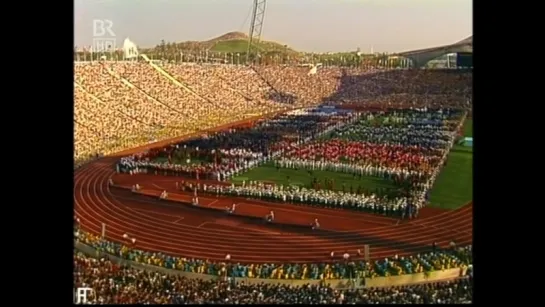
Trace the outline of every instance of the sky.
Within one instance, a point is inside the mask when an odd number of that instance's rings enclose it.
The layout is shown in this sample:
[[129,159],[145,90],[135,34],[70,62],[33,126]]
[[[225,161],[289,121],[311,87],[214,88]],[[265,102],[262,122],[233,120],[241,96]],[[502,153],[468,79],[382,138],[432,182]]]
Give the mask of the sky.
[[[438,46],[454,43],[472,35],[472,0],[267,0],[261,39],[279,42],[299,51],[316,52],[355,51],[358,47],[365,52],[398,52]],[[74,0],[75,46],[91,46],[94,38],[115,39],[117,47],[121,47],[124,39],[128,38],[142,48],[158,45],[162,39],[168,42],[180,42],[190,40],[207,40],[232,31],[248,33],[253,0]],[[112,22],[111,33],[100,34],[100,22],[96,22],[96,33],[92,33],[94,20],[108,20]]]

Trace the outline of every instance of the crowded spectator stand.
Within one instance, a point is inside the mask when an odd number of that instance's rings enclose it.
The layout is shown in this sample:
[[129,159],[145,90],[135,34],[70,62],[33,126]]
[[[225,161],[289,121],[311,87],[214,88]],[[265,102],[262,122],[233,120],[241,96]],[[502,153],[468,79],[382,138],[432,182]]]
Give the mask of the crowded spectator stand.
[[[471,74],[452,74],[427,70],[390,72],[379,74],[360,68],[348,69],[330,67],[310,79],[295,69],[287,70],[273,66],[262,69],[251,69],[241,66],[173,65],[160,68],[184,83],[180,86],[164,77],[159,70],[145,63],[86,63],[75,67],[75,159],[78,165],[94,158],[157,141],[165,140],[248,117],[286,109],[286,103],[281,97],[269,95],[273,86],[282,92],[293,93],[294,101],[289,100],[291,107],[315,105],[321,101],[344,105],[357,112],[371,110],[384,111],[385,107],[402,109],[427,107],[434,108],[463,108],[460,98],[471,88]],[[260,285],[188,279],[175,274],[164,274],[151,270],[140,270],[115,264],[106,257],[94,259],[76,252],[74,262],[76,267],[74,278],[76,286],[97,286],[98,290],[94,303],[390,303],[464,303],[471,301],[472,289],[470,280],[464,279],[452,282],[380,289],[352,290],[336,290],[325,285],[293,287],[278,285]],[[259,265],[236,263],[236,259],[229,259],[229,270],[225,269],[225,264],[199,259],[185,259],[137,249],[138,238],[127,235],[127,242],[123,244],[108,241],[78,229],[75,238],[101,252],[136,262],[152,264],[159,267],[201,274],[241,276],[266,278],[324,280],[342,278],[389,276],[471,265],[471,247],[465,247],[405,257],[395,257],[367,263],[358,258],[358,252],[350,251],[352,262],[334,261],[328,263]],[[223,152],[218,149],[218,155],[232,156],[236,159],[247,157],[247,152],[230,152],[228,147]],[[262,146],[279,146],[274,150],[286,152],[286,145],[275,140]],[[291,140],[303,139],[302,146],[316,139],[317,135],[306,135],[309,140],[300,134]],[[218,157],[210,164],[223,164],[224,157]],[[203,152],[205,147],[193,146]],[[354,262],[354,269],[346,266]],[[263,76],[271,81],[264,83]]]
[[472,302],[472,281],[468,278],[457,279],[459,280],[398,287],[363,289],[334,289],[324,285],[289,286],[280,284],[259,284],[235,283],[228,280],[213,280],[191,279],[178,275],[142,270],[116,264],[106,258],[95,259],[75,251],[74,258],[74,283],[76,287],[95,287],[99,290],[88,297],[89,304],[467,304]]
[[[82,161],[98,155],[104,155],[195,132],[199,130],[277,111],[313,105],[326,101],[331,104],[387,107],[416,107],[420,105],[438,106],[469,107],[466,100],[470,95],[472,73],[460,71],[455,73],[437,70],[401,70],[382,72],[361,67],[355,68],[325,67],[312,76],[298,72],[299,68],[290,68],[272,65],[262,69],[263,76],[247,66],[235,65],[212,65],[202,64],[188,65],[168,64],[152,66],[149,62],[78,62],[75,66],[75,161]],[[269,78],[280,91],[296,94],[298,101],[294,104],[287,104],[267,94],[273,89],[262,80]]]
[[[429,253],[408,257],[391,257],[381,261],[367,262],[361,260],[361,252],[344,252],[341,259],[331,263],[313,264],[279,264],[259,265],[238,263],[227,254],[224,261],[215,263],[206,260],[179,258],[157,253],[141,251],[135,248],[136,238],[125,235],[127,243],[121,244],[110,242],[79,229],[79,219],[74,220],[76,241],[92,247],[97,250],[98,258],[90,257],[78,251],[74,251],[74,279],[76,287],[91,287],[99,290],[90,299],[102,303],[119,303],[124,302],[141,303],[153,298],[155,303],[180,303],[176,298],[185,287],[199,284],[219,287],[223,286],[233,289],[240,289],[242,295],[247,290],[255,294],[252,290],[271,286],[270,292],[264,294],[260,297],[254,297],[250,302],[289,302],[294,298],[286,297],[279,301],[277,291],[314,289],[318,288],[337,295],[336,300],[351,294],[351,302],[373,302],[368,294],[375,293],[372,299],[384,302],[392,302],[391,294],[405,291],[422,295],[429,295],[428,299],[410,295],[406,298],[414,302],[427,303],[436,302],[441,289],[446,290],[439,300],[461,303],[471,301],[471,280],[466,277],[458,280],[420,285],[374,289],[361,288],[348,284],[348,288],[336,289],[329,286],[328,280],[332,279],[362,277],[391,276],[459,267],[466,268],[471,265],[471,246],[459,248],[454,244],[448,249],[440,250],[433,245]],[[298,279],[323,280],[319,285],[309,283],[302,286],[288,286],[272,283],[255,283],[236,279],[246,278]],[[181,271],[216,276],[216,278],[193,279],[158,269],[152,269],[156,266]],[[123,263],[116,261],[116,257],[148,265],[148,269],[131,268],[127,262]],[[149,286],[154,291],[142,291],[141,285],[138,292],[131,292],[130,285],[144,282],[144,289]],[[224,297],[234,301],[238,294],[227,291]],[[158,284],[153,282],[157,277],[166,278],[171,282]],[[103,283],[108,278],[113,278],[113,283]],[[120,287],[130,287],[119,291],[111,291]]]

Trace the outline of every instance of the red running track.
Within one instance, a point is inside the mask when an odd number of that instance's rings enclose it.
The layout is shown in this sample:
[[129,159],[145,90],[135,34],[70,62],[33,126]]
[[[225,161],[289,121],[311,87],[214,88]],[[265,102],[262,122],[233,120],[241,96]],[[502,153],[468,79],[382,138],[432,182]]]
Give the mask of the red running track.
[[[260,263],[269,262],[292,262],[327,261],[332,250],[338,255],[347,252],[355,256],[355,251],[369,243],[371,247],[371,258],[376,259],[395,255],[404,255],[427,251],[433,241],[444,247],[453,239],[460,245],[472,243],[473,216],[471,203],[457,210],[439,212],[425,208],[418,219],[399,223],[391,218],[356,212],[282,204],[270,204],[258,201],[243,200],[237,209],[244,213],[276,211],[276,223],[308,225],[312,217],[318,217],[323,228],[317,232],[311,231],[309,227],[284,227],[250,222],[243,217],[228,216],[218,211],[207,210],[137,195],[123,189],[108,187],[108,179],[113,177],[116,158],[107,158],[90,163],[76,171],[74,194],[76,215],[80,218],[82,229],[99,234],[102,222],[107,224],[107,239],[123,243],[122,235],[126,233],[137,239],[137,248],[180,256],[219,260],[223,260],[226,254],[230,254],[235,261]],[[145,178],[146,175],[138,175],[125,180],[127,184],[131,180],[141,180],[144,190],[159,191],[162,187],[173,191],[174,179],[165,177]],[[223,207],[234,202],[223,197],[201,197],[200,201],[203,206],[209,205]],[[153,179],[159,187],[152,188]],[[117,182],[123,177],[115,177]]]

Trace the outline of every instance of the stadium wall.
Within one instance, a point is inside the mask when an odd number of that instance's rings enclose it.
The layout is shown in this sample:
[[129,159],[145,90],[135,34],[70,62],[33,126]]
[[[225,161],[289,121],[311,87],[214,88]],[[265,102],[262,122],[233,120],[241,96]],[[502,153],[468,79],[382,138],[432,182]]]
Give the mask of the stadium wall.
[[465,275],[466,269],[455,268],[442,271],[436,271],[425,273],[420,273],[407,275],[395,276],[370,278],[365,280],[366,287],[383,287],[405,285],[422,283],[427,282],[431,282],[454,279]]
[[[383,287],[414,284],[454,279],[465,275],[465,269],[454,268],[442,271],[437,271],[426,273],[422,273],[407,275],[370,278],[365,278],[364,282],[356,286],[357,288],[368,287]],[[144,264],[131,261],[103,252],[98,251],[92,247],[77,241],[75,243],[76,249],[90,256],[98,258],[105,257],[116,263],[133,267],[138,269],[154,271],[172,275],[173,274],[193,278],[207,280],[215,280],[221,277],[211,275],[188,272]],[[262,283],[271,284],[280,284],[297,286],[301,286],[305,284],[312,284],[319,285],[322,280],[311,280],[307,279],[303,280],[264,279],[253,278],[236,278],[237,282],[243,282],[247,284],[258,284]],[[333,288],[342,289],[348,288],[352,284],[351,280],[345,279],[336,280],[332,279],[324,281]]]

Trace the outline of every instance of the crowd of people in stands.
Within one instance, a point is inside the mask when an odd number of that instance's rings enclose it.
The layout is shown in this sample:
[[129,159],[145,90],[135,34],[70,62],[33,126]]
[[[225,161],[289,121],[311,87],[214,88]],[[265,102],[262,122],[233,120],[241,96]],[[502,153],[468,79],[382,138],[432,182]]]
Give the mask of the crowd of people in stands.
[[[341,258],[325,263],[299,264],[295,263],[275,264],[241,264],[227,256],[224,262],[215,262],[207,260],[169,256],[164,254],[138,250],[135,245],[137,240],[127,237],[126,244],[115,243],[86,232],[79,228],[79,220],[75,219],[75,240],[91,247],[97,251],[96,259],[75,251],[74,260],[74,279],[75,287],[92,287],[96,292],[89,299],[101,303],[181,303],[216,302],[210,297],[192,296],[194,291],[205,291],[224,286],[242,291],[238,294],[229,290],[223,294],[222,300],[229,299],[232,304],[243,295],[248,302],[257,303],[289,303],[298,298],[290,296],[282,297],[285,291],[291,291],[294,287],[261,283],[256,284],[240,282],[231,282],[237,278],[320,280],[321,291],[328,291],[340,298],[340,293],[351,296],[351,302],[372,302],[376,301],[389,302],[397,297],[388,297],[394,293],[406,293],[430,294],[429,299],[435,299],[442,287],[447,286],[441,297],[446,304],[448,298],[458,303],[471,298],[471,283],[467,279],[445,283],[394,288],[353,290],[334,290],[328,284],[328,280],[339,279],[355,280],[383,276],[394,276],[455,268],[465,269],[469,272],[472,267],[472,254],[471,246],[457,247],[453,241],[447,249],[439,249],[434,242],[429,252],[407,257],[396,256],[376,261],[364,261],[359,250],[349,256],[348,252]],[[122,265],[110,260],[110,256],[145,264],[175,270],[170,274],[159,273],[153,270],[144,271]],[[173,273],[180,271],[203,274],[203,279],[189,279]],[[410,295],[399,302],[427,302]],[[316,293],[308,293],[307,301],[319,299]],[[263,294],[260,299],[253,290],[260,290]],[[307,285],[302,288],[316,290],[314,286]],[[467,288],[456,290],[456,285]],[[216,279],[204,278],[207,276],[216,276]],[[190,293],[185,291],[195,286]],[[455,288],[448,291],[448,286]]]
[[151,270],[142,270],[117,264],[106,257],[96,259],[74,251],[74,287],[88,287],[95,289],[87,298],[87,304],[379,304],[448,304],[471,303],[473,291],[472,280],[467,277],[451,281],[385,288],[353,289],[334,289],[326,284],[318,285],[307,284],[300,286],[264,283],[256,284],[220,279],[191,279],[180,275],[163,273]]
[[[114,152],[271,112],[322,103],[339,104],[375,105],[381,108],[470,107],[472,74],[468,72],[425,70],[404,70],[376,73],[360,68],[350,69],[329,67],[309,76],[307,68],[284,66],[251,67],[228,65],[165,65],[157,68],[144,62],[120,63],[78,63],[75,67],[75,109],[74,113],[75,135],[75,160],[77,164]],[[182,271],[220,276],[234,277],[325,280],[320,286],[294,286],[235,283],[223,279],[213,280],[188,279],[175,274],[170,275],[117,265],[106,257],[97,260],[75,252],[74,286],[90,286],[98,291],[90,299],[97,303],[169,303],[180,304],[203,303],[274,303],[278,304],[301,303],[311,304],[344,303],[467,303],[472,301],[472,284],[470,278],[458,281],[377,289],[336,290],[326,284],[329,279],[390,276],[472,266],[471,246],[435,250],[407,257],[396,257],[369,262],[363,260],[359,251],[350,251],[349,261],[341,257],[326,263],[300,264],[239,264],[236,259],[223,263],[179,257],[138,250],[135,237],[125,245],[104,240],[76,227],[76,239],[102,252],[136,262]],[[429,118],[429,122],[399,129],[395,124],[383,129],[370,124],[356,132],[373,143],[379,141],[393,145],[423,146],[428,150],[439,147],[446,140],[434,122],[435,118]],[[231,147],[217,152],[228,161],[242,157],[261,158],[270,154],[254,157],[252,148]],[[381,133],[388,135],[406,134],[412,137],[377,139],[370,136]],[[317,135],[307,134],[293,139],[307,141]],[[431,134],[416,132],[419,128],[428,129]],[[339,130],[343,138],[353,131]],[[282,147],[291,142],[274,141]],[[141,162],[138,156],[128,164]],[[397,115],[388,116],[395,123]],[[303,131],[313,131],[306,126]]]
[[217,276],[247,278],[280,279],[317,280],[372,278],[383,276],[396,276],[417,273],[437,271],[454,268],[466,268],[472,264],[471,246],[457,247],[453,241],[449,248],[441,249],[433,245],[428,252],[406,257],[400,257],[394,254],[392,257],[374,261],[365,261],[361,251],[347,251],[341,255],[332,252],[329,262],[319,263],[291,263],[247,264],[239,263],[229,256],[228,260],[221,262],[204,259],[189,258],[166,255],[162,253],[137,250],[137,239],[128,237],[125,245],[103,239],[100,237],[76,228],[75,239],[94,248],[100,252],[136,262],[180,271]]
[[256,284],[219,279],[191,279],[180,275],[163,273],[151,270],[142,270],[117,264],[106,257],[95,259],[75,250],[74,255],[74,274],[73,278],[75,287],[88,287],[94,289],[87,298],[87,304],[379,304],[448,304],[471,303],[473,290],[471,279],[467,277],[452,281],[385,288],[353,289],[334,289],[326,284],[296,286],[264,283]]
[[406,108],[420,106],[439,108],[449,107],[458,108],[463,105],[470,107],[472,94],[472,73],[468,71],[464,72],[453,70],[399,70],[373,74],[355,74],[341,77],[342,90],[336,91],[331,100],[335,103],[353,104],[353,103]]
[[386,106],[405,104],[410,101],[412,105],[447,105],[458,106],[466,101],[460,102],[461,97],[470,97],[467,91],[471,82],[471,74],[428,70],[401,70],[376,74],[363,68],[348,68],[328,67],[319,70],[317,74],[308,75],[308,68],[272,66],[254,68],[234,65],[166,65],[156,68],[146,62],[88,63],[75,63],[75,110],[74,114],[75,130],[75,160],[79,162],[102,155],[189,133],[254,116],[295,107],[314,105],[324,102],[335,103],[381,103]]
[[[222,75],[205,75],[197,82],[186,75],[178,81],[186,83],[192,82],[196,89],[177,84],[167,78],[148,63],[122,63],[108,64],[94,63],[78,63],[75,67],[75,95],[76,157],[84,158],[97,153],[108,153],[162,139],[174,137],[253,116],[284,109],[287,105],[260,98],[243,98],[244,102],[234,99],[232,95],[243,97],[230,87],[214,83],[215,91],[222,99],[212,100],[206,97],[206,92],[196,92],[200,83],[211,84],[210,80],[218,80]],[[256,83],[261,79],[255,74],[236,81],[239,85],[245,85],[245,82]],[[238,74],[234,73],[228,79],[234,78]]]

